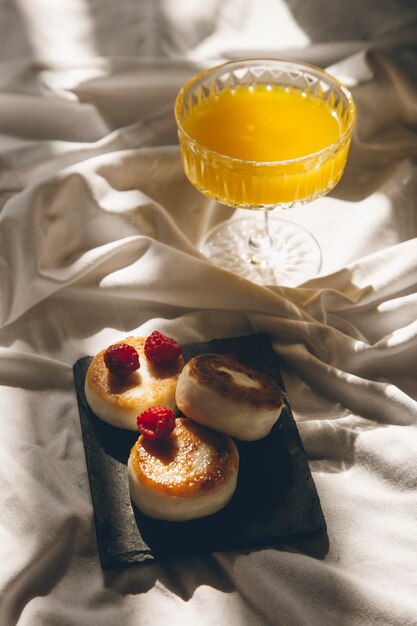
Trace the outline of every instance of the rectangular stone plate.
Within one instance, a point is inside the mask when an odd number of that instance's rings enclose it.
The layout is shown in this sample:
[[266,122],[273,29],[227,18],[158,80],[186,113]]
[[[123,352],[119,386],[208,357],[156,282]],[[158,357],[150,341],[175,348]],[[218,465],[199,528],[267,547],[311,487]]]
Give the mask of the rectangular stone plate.
[[[141,514],[132,506],[129,495],[127,468],[127,459],[138,434],[115,428],[99,420],[88,407],[84,392],[84,379],[92,357],[85,357],[76,362],[73,369],[94,512],[98,547],[102,568],[107,569],[162,560],[170,557],[202,554],[216,551],[249,550],[265,547],[276,547],[298,539],[306,540],[326,532],[326,525],[306,456],[289,404],[285,406],[279,419],[268,436],[256,442],[236,442],[239,450],[240,463],[237,489],[232,499],[223,510],[211,516],[193,521],[178,523],[153,520]],[[278,359],[267,335],[258,334],[182,346],[185,361],[198,354],[210,352],[235,354],[243,363],[270,376],[284,389]]]

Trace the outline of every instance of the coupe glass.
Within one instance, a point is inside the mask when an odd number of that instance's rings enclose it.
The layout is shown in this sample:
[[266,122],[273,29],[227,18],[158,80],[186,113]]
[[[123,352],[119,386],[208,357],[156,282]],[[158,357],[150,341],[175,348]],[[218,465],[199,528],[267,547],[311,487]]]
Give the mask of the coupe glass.
[[[289,208],[309,202],[331,191],[341,178],[345,166],[356,115],[356,110],[351,94],[340,82],[323,70],[305,63],[273,58],[254,58],[228,62],[202,72],[190,80],[180,91],[176,99],[175,114],[184,169],[189,180],[200,192],[222,204],[239,209],[252,209],[251,215],[225,221],[211,230],[202,243],[202,252],[216,264],[259,284],[294,286],[316,275],[321,267],[321,253],[319,245],[312,235],[302,227],[271,215],[271,210],[278,208]],[[197,139],[190,130],[190,122],[200,110],[212,106],[224,89],[234,94],[242,85],[248,90],[278,90],[290,92],[316,103],[322,103],[338,122],[337,136],[318,150],[283,160],[270,160],[261,153],[256,159],[241,158],[212,148]],[[313,130],[306,124],[304,128],[297,127],[298,141]],[[285,136],[285,123],[283,141],[291,142],[291,136]],[[234,117],[239,132],[240,115]],[[241,128],[243,142],[246,129]],[[212,128],[213,134],[222,130]],[[262,117],[262,108],[256,114]]]

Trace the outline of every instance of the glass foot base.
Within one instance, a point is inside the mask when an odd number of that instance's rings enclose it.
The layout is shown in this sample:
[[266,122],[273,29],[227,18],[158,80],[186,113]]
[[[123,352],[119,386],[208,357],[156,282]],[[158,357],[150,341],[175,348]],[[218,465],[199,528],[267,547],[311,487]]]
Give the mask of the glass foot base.
[[315,238],[305,229],[280,218],[269,217],[269,231],[273,241],[273,246],[267,250],[256,250],[248,243],[254,227],[254,219],[243,218],[226,222],[216,227],[209,232],[203,242],[201,248],[202,253],[206,256],[215,264],[255,283],[263,285],[296,286],[318,274],[321,264],[321,250]]

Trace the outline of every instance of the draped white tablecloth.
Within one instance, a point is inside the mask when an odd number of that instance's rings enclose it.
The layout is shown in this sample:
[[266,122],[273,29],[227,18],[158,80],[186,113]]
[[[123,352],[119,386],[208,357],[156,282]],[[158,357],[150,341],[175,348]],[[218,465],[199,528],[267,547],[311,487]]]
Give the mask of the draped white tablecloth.
[[[21,1],[16,4],[3,0],[0,33],[2,41],[0,74],[0,625],[224,625],[417,625],[417,99],[416,10],[412,2],[353,3],[242,2],[143,2]],[[71,364],[128,334],[147,334],[155,328],[185,343],[262,331],[269,333],[285,364],[285,382],[328,525],[328,549],[325,556],[289,547],[182,559],[166,564],[103,572],[98,557],[92,507]],[[358,119],[345,176],[331,195],[283,216],[310,229],[323,250],[321,275],[297,288],[260,287],[211,265],[198,251],[198,243],[209,228],[233,214],[194,191],[182,172],[172,105],[179,87],[201,68],[226,58],[262,53],[291,56],[326,66],[351,88],[358,107]]]

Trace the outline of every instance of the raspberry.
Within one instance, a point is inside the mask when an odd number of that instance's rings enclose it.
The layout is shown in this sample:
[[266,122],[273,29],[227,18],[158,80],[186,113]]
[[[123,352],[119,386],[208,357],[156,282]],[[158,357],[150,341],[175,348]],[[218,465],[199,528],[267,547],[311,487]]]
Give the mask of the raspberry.
[[104,353],[104,361],[106,366],[110,371],[113,374],[117,376],[125,376],[130,374],[137,370],[140,366],[138,353],[135,348],[125,343],[118,343],[110,346]]
[[169,408],[162,406],[155,406],[147,409],[137,417],[137,423],[138,429],[142,435],[146,438],[153,440],[157,439],[168,438],[175,426],[175,421],[176,417],[174,412]]
[[181,354],[181,345],[173,339],[163,334],[158,331],[154,331],[146,340],[144,348],[145,354],[150,362],[157,365],[174,362]]

